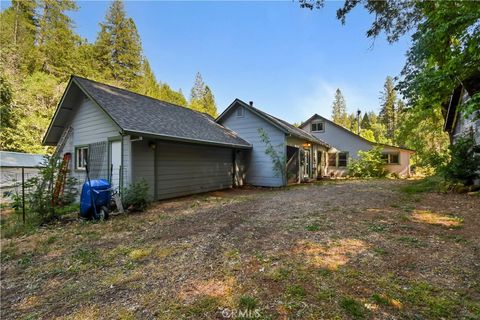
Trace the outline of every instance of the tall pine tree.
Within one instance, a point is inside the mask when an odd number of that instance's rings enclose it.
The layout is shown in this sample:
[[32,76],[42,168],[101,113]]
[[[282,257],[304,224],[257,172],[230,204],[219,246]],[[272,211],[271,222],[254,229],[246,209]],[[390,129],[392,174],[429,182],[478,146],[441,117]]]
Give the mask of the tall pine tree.
[[190,101],[190,108],[197,111],[206,113],[214,117],[218,115],[215,101],[214,96],[211,90],[204,82],[202,77],[199,71],[196,75],[194,84],[191,90]]
[[395,133],[397,117],[397,94],[394,85],[392,77],[388,76],[385,81],[384,88],[381,94],[380,101],[381,99],[381,108],[379,116],[381,123],[385,126],[387,131],[386,136],[389,139],[395,144]]
[[367,130],[371,129],[371,126],[368,114],[369,113],[365,112],[361,122],[361,129],[363,130]]
[[96,50],[97,58],[101,63],[102,73],[107,80],[111,79],[113,83],[128,89],[133,89],[137,88],[141,76],[142,66],[142,51],[140,38],[133,20],[126,16],[123,2],[120,0],[114,0],[107,13],[105,22],[100,24],[101,28],[96,41]]
[[39,27],[38,29],[37,40],[39,52],[38,67],[39,70],[66,79],[75,70],[77,46],[80,40],[79,36],[74,33],[73,28],[73,22],[66,12],[78,9],[73,0],[41,0],[38,21]]
[[32,70],[36,60],[35,54],[36,52],[35,41],[37,21],[35,13],[36,4],[34,0],[13,0],[10,7],[0,13],[0,59],[3,71],[11,80],[15,80],[21,73],[25,73]]
[[346,111],[346,103],[342,93],[340,89],[337,89],[335,95],[334,101],[332,107],[332,121],[347,128],[351,127],[350,126],[350,123],[349,118]]

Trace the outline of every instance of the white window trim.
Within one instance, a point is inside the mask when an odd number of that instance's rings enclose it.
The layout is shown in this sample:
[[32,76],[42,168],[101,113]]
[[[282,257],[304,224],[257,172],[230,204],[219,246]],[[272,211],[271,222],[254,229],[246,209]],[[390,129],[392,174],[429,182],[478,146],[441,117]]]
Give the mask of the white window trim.
[[[79,146],[75,147],[75,170],[86,170],[86,163],[85,158],[83,155],[85,149],[87,152],[87,156],[88,158],[89,147],[84,145],[83,146]],[[81,158],[80,155],[80,154],[82,154]]]
[[[324,132],[325,130],[325,122],[323,121],[315,121],[313,122],[312,122],[310,126],[311,130],[311,132]],[[317,125],[317,130],[312,130],[313,123]],[[319,124],[321,123],[322,125],[322,130],[318,130],[318,123]]]
[[[400,165],[400,152],[384,152],[383,155],[387,155],[387,162],[384,164],[391,165]],[[398,162],[392,162],[391,157],[393,155],[397,155],[398,157]]]

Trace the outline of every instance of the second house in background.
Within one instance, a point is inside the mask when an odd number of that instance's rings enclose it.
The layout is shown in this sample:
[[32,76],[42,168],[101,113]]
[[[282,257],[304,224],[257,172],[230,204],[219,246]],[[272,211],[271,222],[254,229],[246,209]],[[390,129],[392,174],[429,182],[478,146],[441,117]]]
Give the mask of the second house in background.
[[410,156],[415,152],[412,150],[389,145],[372,142],[333,122],[317,114],[315,114],[302,124],[300,128],[327,143],[331,146],[330,150],[322,155],[320,166],[321,176],[345,176],[348,172],[348,168],[349,158],[353,159],[358,158],[358,151],[367,151],[376,146],[381,147],[386,169],[389,173],[399,175],[397,176],[406,177],[410,175]]
[[322,176],[319,169],[320,158],[329,148],[327,143],[305,131],[300,129],[253,106],[252,101],[248,104],[236,98],[230,105],[216,120],[221,125],[235,132],[252,145],[252,151],[245,153],[245,162],[248,166],[246,173],[245,182],[250,185],[279,187],[287,184],[312,180]]

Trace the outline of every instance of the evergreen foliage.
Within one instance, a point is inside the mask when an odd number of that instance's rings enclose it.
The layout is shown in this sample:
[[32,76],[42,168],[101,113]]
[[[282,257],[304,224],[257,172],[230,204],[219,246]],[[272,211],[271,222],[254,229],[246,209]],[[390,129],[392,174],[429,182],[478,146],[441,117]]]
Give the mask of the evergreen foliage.
[[463,183],[465,185],[472,185],[475,179],[480,178],[480,155],[474,151],[475,141],[472,135],[468,134],[458,139],[456,143],[450,146],[451,158],[450,160],[443,169],[442,172],[446,179],[450,181]]
[[367,130],[371,129],[371,126],[369,118],[368,113],[364,113],[364,115],[361,122],[361,127],[363,131],[363,129]]
[[381,109],[379,115],[381,122],[386,128],[386,138],[394,142],[395,140],[395,135],[397,116],[397,94],[394,85],[392,77],[388,76],[386,79],[383,90],[381,93]]
[[346,128],[350,128],[351,124],[351,120],[350,120],[346,110],[346,103],[342,93],[340,89],[336,89],[334,101],[332,107],[332,121]]
[[[122,0],[115,0],[110,6],[102,23],[95,43],[90,43],[75,33],[72,20],[67,13],[78,9],[74,0],[13,0],[9,7],[0,12],[0,96],[2,124],[0,135],[0,150],[41,153],[49,153],[52,149],[41,145],[42,139],[71,74],[75,74],[121,87],[184,107],[188,104],[181,90],[175,92],[166,82],[158,82],[147,59],[142,53],[141,40],[133,20],[127,16]],[[214,96],[210,89],[205,84],[197,102],[203,111],[216,116]]]
[[135,89],[138,85],[140,76],[142,69],[142,49],[140,39],[135,24],[131,18],[127,17],[124,7],[123,2],[119,0],[114,0],[109,9],[106,15],[105,22],[100,24],[101,29],[95,44],[96,48],[97,59],[101,62],[100,66],[103,74],[112,79],[116,85],[129,89]]
[[218,115],[214,96],[210,88],[204,82],[202,77],[200,73],[197,73],[196,75],[194,84],[191,90],[189,107],[194,110],[208,114],[215,118]]

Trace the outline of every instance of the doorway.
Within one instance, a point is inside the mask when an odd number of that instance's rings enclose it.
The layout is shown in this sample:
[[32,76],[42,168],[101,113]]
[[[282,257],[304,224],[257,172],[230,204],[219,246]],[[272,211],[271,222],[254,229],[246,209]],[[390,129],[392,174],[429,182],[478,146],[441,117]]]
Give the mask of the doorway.
[[304,149],[304,153],[303,170],[303,177],[306,178],[311,178],[311,153],[310,149]]
[[122,144],[121,141],[112,141],[110,144],[110,174],[112,187],[116,189],[120,187],[121,165],[121,148]]

